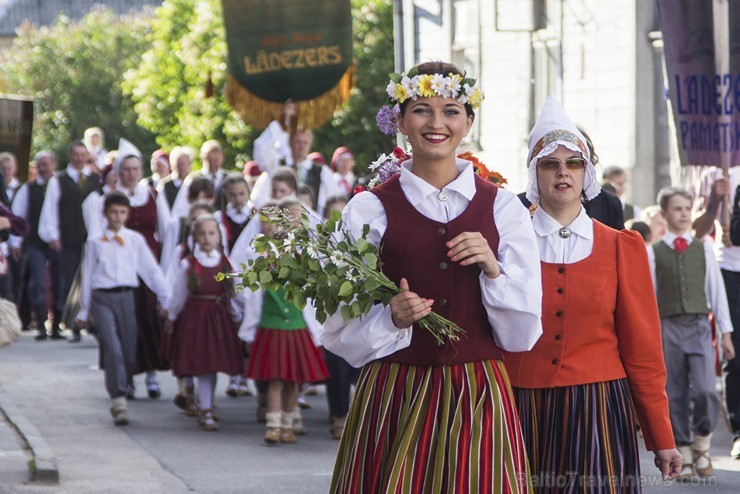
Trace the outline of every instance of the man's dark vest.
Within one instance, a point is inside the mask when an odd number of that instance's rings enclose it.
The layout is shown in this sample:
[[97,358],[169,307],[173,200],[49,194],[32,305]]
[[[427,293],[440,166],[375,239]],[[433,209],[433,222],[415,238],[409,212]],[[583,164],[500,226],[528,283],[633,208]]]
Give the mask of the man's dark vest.
[[173,206],[176,198],[180,188],[176,186],[173,180],[169,179],[164,182],[163,190],[168,204],[171,210]]
[[93,173],[85,177],[81,188],[64,170],[57,175],[61,192],[59,204],[59,227],[61,242],[64,247],[78,247],[86,241],[87,231],[84,223],[82,211],[82,204],[89,194],[98,189],[99,185],[99,176]]
[[446,242],[464,232],[480,232],[488,241],[493,252],[498,253],[499,236],[493,216],[493,205],[498,189],[475,176],[476,193],[462,214],[448,223],[435,222],[421,214],[406,200],[397,175],[389,180],[371,191],[380,199],[386,213],[388,225],[381,241],[380,255],[383,272],[398,285],[401,278],[406,278],[411,291],[434,300],[433,310],[456,323],[466,331],[458,341],[439,345],[428,331],[414,324],[411,345],[382,359],[386,361],[423,366],[442,366],[489,359],[502,359],[502,353],[494,339],[482,298],[479,276],[482,272],[478,265],[463,266],[448,259]]
[[35,180],[27,183],[28,195],[28,215],[29,233],[25,240],[26,245],[42,248],[46,248],[47,244],[39,237],[38,232],[40,216],[46,190],[47,182],[42,185],[38,184]]

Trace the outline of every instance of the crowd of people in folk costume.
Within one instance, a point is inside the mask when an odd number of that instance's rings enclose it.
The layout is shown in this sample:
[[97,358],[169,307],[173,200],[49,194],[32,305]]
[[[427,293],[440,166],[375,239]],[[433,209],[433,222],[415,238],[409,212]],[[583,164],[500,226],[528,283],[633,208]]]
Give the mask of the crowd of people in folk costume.
[[[227,396],[252,395],[247,379],[255,381],[258,420],[266,423],[265,443],[293,443],[304,430],[299,409],[315,383],[326,383],[333,438],[341,439],[331,492],[558,492],[640,492],[642,485],[638,449],[638,431],[664,479],[714,476],[709,450],[722,405],[716,389],[719,358],[726,360],[726,401],[735,435],[732,454],[740,459],[740,367],[735,356],[733,327],[740,322],[740,176],[706,173],[696,192],[672,186],[660,191],[656,205],[641,210],[623,201],[627,172],[615,166],[604,169],[601,183],[596,170],[598,158],[586,131],[575,126],[556,100],[549,97],[528,139],[528,187],[519,197],[478,177],[471,162],[456,157],[457,148],[470,129],[482,96],[454,65],[431,61],[393,79],[386,90],[398,109],[397,126],[413,152],[397,174],[368,192],[356,192],[352,151],[339,147],[329,162],[311,150],[312,134],[305,130],[288,131],[297,108],[289,101],[281,120],[272,122],[254,143],[254,159],[239,173],[225,171],[221,144],[208,140],[200,149],[201,170],[191,173],[195,152],[183,146],[151,155],[151,176],[144,178],[144,158],[133,144],[122,138],[116,151],[106,153],[102,131],[94,128],[68,146],[68,164],[60,170],[53,152],[36,153],[25,185],[17,182],[14,156],[0,153],[3,183],[0,228],[4,236],[0,289],[5,298],[15,297],[26,325],[37,327],[37,339],[81,340],[83,328],[98,339],[113,423],[128,424],[127,401],[135,396],[134,376],[144,373],[148,398],[160,397],[157,371],[171,370],[179,385],[173,403],[207,432],[219,429],[214,404],[218,373],[228,374]],[[253,213],[273,205],[299,216],[306,210],[320,219],[339,209],[350,232],[357,235],[365,229],[379,249],[383,270],[402,290],[385,306],[379,303],[364,317],[345,320],[338,313],[319,325],[310,305],[302,311],[286,301],[284,290],[237,293],[232,281],[217,282],[214,276],[259,256],[251,240],[274,227]],[[441,345],[416,322],[434,310],[467,330],[463,339]],[[731,226],[715,229],[723,196],[734,195]]]

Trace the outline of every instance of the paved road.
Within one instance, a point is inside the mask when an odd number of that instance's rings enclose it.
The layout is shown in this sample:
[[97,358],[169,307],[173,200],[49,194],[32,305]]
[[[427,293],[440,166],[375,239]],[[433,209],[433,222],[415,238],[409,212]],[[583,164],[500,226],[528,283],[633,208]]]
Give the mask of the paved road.
[[[130,403],[130,426],[114,428],[108,411],[109,403],[103,388],[102,372],[95,370],[98,346],[87,336],[79,346],[57,341],[36,342],[26,333],[17,343],[0,350],[0,398],[11,402],[18,412],[38,431],[54,454],[58,465],[60,480],[58,485],[24,484],[22,472],[9,472],[13,465],[21,469],[26,461],[19,448],[12,448],[12,432],[0,422],[0,493],[26,494],[189,493],[327,493],[338,442],[329,437],[326,400],[323,394],[309,398],[314,408],[303,413],[309,435],[300,437],[297,445],[269,447],[262,443],[263,426],[254,421],[256,406],[254,398],[228,399],[223,393],[227,380],[221,375],[217,393],[217,404],[222,430],[213,433],[201,431],[194,420],[181,414],[170,402],[175,390],[174,380],[164,372],[160,376],[164,396],[158,400],[138,399]],[[718,430],[713,452],[718,476],[716,481],[685,487],[660,482],[651,463],[651,455],[642,452],[645,492],[689,492],[736,493],[740,491],[740,462],[729,458],[730,437],[723,425]],[[139,377],[136,384],[143,390],[143,379]]]

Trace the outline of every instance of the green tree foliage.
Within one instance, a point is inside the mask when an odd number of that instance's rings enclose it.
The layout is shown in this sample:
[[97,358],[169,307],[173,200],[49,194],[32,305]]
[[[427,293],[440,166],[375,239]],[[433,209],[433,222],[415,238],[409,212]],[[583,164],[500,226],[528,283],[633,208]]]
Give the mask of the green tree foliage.
[[138,125],[132,101],[120,90],[124,72],[138,64],[140,56],[144,51],[149,27],[146,14],[118,17],[109,11],[99,7],[94,9],[79,22],[72,22],[62,15],[52,27],[39,28],[25,24],[1,63],[3,69],[0,73],[0,91],[34,98],[36,115],[33,140],[33,150],[53,149],[64,164],[67,144],[75,139],[81,139],[86,128],[96,126],[105,131],[107,148],[116,148],[119,137],[123,136],[136,144],[145,154],[157,149],[153,134]]
[[[224,93],[227,72],[225,35],[220,0],[168,0],[156,13],[151,33],[147,38],[150,48],[143,56],[141,64],[127,73],[124,89],[135,99],[140,124],[157,135],[157,142],[165,148],[185,144],[198,148],[205,139],[219,139],[224,145],[228,166],[237,156],[251,154],[251,144],[260,132],[250,130],[231,110]],[[378,132],[374,119],[375,112],[386,100],[387,74],[393,70],[393,37],[392,6],[390,0],[352,0],[354,24],[353,30],[357,85],[348,104],[337,112],[334,118],[315,132],[314,147],[329,157],[336,147],[347,146],[355,152],[358,165],[361,169],[393,146],[393,140]],[[210,77],[213,83],[214,96],[206,99],[204,91]]]
[[356,172],[361,176],[369,165],[382,153],[391,150],[395,145],[395,140],[379,131],[375,122],[375,115],[380,107],[388,101],[385,89],[388,83],[388,74],[394,71],[393,9],[391,0],[352,0],[354,57],[356,66],[356,86],[347,105],[337,111],[332,119],[314,131],[314,149],[324,153],[328,163],[335,148],[342,146],[350,148],[356,156]]
[[[146,40],[149,47],[138,66],[127,72],[124,90],[133,97],[140,124],[157,135],[157,142],[167,150],[179,145],[188,145],[197,150],[207,139],[218,139],[224,147],[227,167],[232,167],[239,156],[245,153],[247,146],[258,134],[250,133],[250,128],[232,112],[224,93],[227,74],[225,34],[220,0],[169,0],[156,10],[151,31]],[[205,89],[210,86],[212,97]]]

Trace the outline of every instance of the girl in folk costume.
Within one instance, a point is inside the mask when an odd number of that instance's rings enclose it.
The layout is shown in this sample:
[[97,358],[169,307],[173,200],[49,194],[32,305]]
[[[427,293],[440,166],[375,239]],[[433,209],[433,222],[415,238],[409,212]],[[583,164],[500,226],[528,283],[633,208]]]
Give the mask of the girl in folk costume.
[[351,196],[357,181],[357,177],[353,173],[355,162],[354,156],[348,148],[344,147],[339,147],[334,152],[330,165],[339,193],[347,198]]
[[[527,492],[530,488],[527,462],[519,423],[500,348],[518,351],[530,350],[541,333],[541,288],[534,233],[526,211],[515,195],[475,176],[472,162],[456,158],[457,147],[470,130],[483,93],[453,65],[431,61],[415,68],[416,75],[403,77],[387,86],[392,100],[400,104],[398,127],[413,148],[413,158],[401,163],[401,172],[370,192],[354,195],[343,212],[343,222],[357,239],[369,225],[369,239],[379,247],[384,273],[402,288],[387,307],[377,303],[366,316],[344,322],[339,312],[326,321],[322,338],[325,348],[362,369],[340,445],[330,492]],[[459,340],[438,345],[431,333],[414,324],[433,309],[467,331]]]
[[[128,197],[131,205],[126,227],[142,234],[156,259],[160,256],[160,240],[169,219],[169,212],[164,198],[157,194],[153,188],[142,182],[142,156],[138,149],[126,139],[120,138],[116,160],[113,165],[113,172],[118,176],[117,189]],[[137,322],[139,330],[137,344],[137,366],[136,373],[146,372],[146,385],[149,398],[157,398],[161,395],[156,375],[156,370],[167,370],[170,366],[159,354],[161,334],[161,322],[158,316],[156,295],[148,288],[141,283],[135,292]]]
[[243,298],[235,295],[232,281],[217,282],[215,277],[219,272],[232,272],[231,263],[222,252],[221,235],[218,222],[212,215],[202,215],[195,220],[193,230],[196,245],[192,254],[181,261],[174,279],[172,296],[167,306],[168,318],[165,330],[173,333],[172,369],[175,376],[193,376],[197,378],[197,392],[200,408],[198,421],[201,428],[207,431],[219,430],[213,410],[213,398],[218,372],[223,372],[231,375],[239,373],[243,367],[243,358],[240,348],[241,344],[237,336],[236,324],[242,318]]
[[645,246],[637,232],[614,230],[588,217],[581,203],[594,197],[601,191],[585,138],[573,125],[557,101],[549,97],[529,138],[529,180],[526,197],[537,206],[532,219],[537,236],[543,280],[543,335],[530,352],[506,354],[506,364],[512,382],[537,492],[559,492],[564,489],[586,492],[640,492],[641,486],[634,405],[648,450],[655,452],[655,463],[665,478],[675,478],[681,470],[681,458],[674,445],[665,390],[666,373],[663,361],[659,320]]
[[231,252],[237,240],[247,224],[253,212],[253,208],[249,199],[249,188],[247,182],[241,174],[232,173],[225,178],[222,187],[225,193],[227,202],[226,207],[222,210],[217,211],[214,216],[221,224],[226,234],[225,243],[224,247],[227,249],[227,253]]
[[[164,272],[169,287],[174,285],[177,273],[182,260],[192,255],[195,245],[194,240],[191,234],[194,222],[199,217],[205,215],[214,215],[213,207],[209,201],[201,200],[192,203],[189,209],[185,231],[187,235],[185,239],[175,247],[169,263]],[[199,412],[195,399],[193,377],[189,376],[181,377],[176,375],[178,388],[178,392],[173,399],[173,403],[179,408],[183,410],[187,416],[197,416]],[[172,332],[164,331],[162,337],[160,349],[160,354],[169,362],[172,358],[173,336]]]
[[[264,439],[267,444],[296,442],[294,423],[297,413],[298,387],[300,383],[314,383],[324,381],[329,375],[319,348],[315,345],[314,340],[318,341],[321,330],[309,305],[302,311],[286,301],[284,289],[274,291],[246,293],[246,309],[239,335],[249,345],[250,355],[246,373],[247,377],[268,383],[266,394],[266,420],[267,428]],[[280,207],[290,210],[298,219],[303,211],[298,200],[288,199],[278,203]],[[272,224],[261,222],[262,233],[269,234]]]
[[[180,216],[171,216],[166,226],[164,236],[162,243],[162,252],[160,262],[160,266],[165,272],[172,261],[172,257],[175,252],[177,246],[183,243],[190,235],[189,223],[187,214]],[[212,181],[204,177],[197,177],[192,180],[188,189],[188,212],[190,205],[197,201],[205,201],[212,205],[215,191],[215,187]]]
[[[245,178],[240,174],[232,173],[225,178],[222,185],[227,201],[226,207],[222,210],[218,211],[214,215],[221,225],[226,234],[225,248],[227,253],[231,252],[239,237],[249,221],[253,211],[249,198],[250,190]],[[236,375],[231,376],[226,391],[227,396],[234,397],[251,395],[243,370]]]

